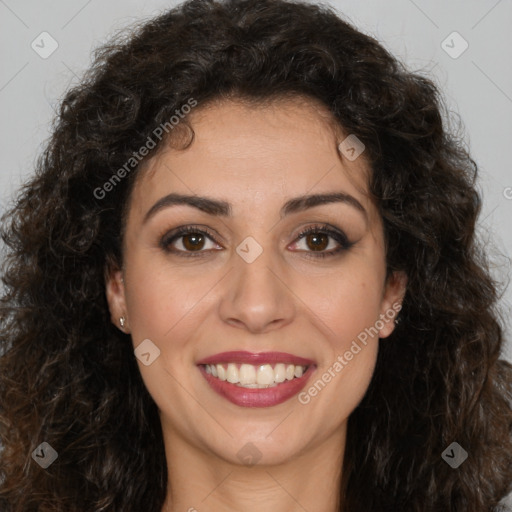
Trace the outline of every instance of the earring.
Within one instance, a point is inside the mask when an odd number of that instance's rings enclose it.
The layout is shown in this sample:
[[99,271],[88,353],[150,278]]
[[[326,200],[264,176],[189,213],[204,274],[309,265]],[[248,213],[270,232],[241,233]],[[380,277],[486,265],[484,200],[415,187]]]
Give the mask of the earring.
[[398,315],[397,317],[394,321],[395,325],[398,325],[401,321],[401,319]]
[[126,323],[126,321],[124,317],[120,317],[120,322],[121,328],[125,329],[124,328]]

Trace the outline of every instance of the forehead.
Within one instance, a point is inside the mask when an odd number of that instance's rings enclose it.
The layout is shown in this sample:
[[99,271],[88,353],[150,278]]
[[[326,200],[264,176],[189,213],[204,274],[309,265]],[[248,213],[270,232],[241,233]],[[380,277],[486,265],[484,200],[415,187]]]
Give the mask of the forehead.
[[286,197],[333,191],[343,191],[357,196],[358,200],[370,206],[367,190],[369,170],[363,155],[352,162],[340,155],[338,145],[348,134],[343,132],[325,106],[315,101],[298,97],[283,99],[259,104],[230,100],[216,101],[204,106],[199,105],[184,121],[193,129],[193,142],[185,149],[179,149],[168,143],[142,167],[133,192],[132,205],[140,214],[163,195],[173,192],[192,194],[206,194],[212,197],[224,198],[241,208],[249,210],[275,204],[279,208]]

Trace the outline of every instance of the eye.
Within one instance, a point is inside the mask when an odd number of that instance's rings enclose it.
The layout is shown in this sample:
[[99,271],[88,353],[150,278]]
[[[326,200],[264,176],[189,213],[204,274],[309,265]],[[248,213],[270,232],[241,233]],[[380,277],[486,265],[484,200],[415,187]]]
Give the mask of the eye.
[[[310,253],[307,257],[318,257],[323,258],[329,256],[334,256],[348,249],[353,245],[343,232],[325,225],[309,227],[301,232],[298,237],[299,242],[297,244],[302,242],[306,252]],[[332,250],[326,251],[329,247]]]
[[[219,250],[223,248],[216,242],[215,235],[205,228],[200,228],[196,226],[183,226],[165,235],[161,240],[160,245],[164,251],[186,257],[199,257],[212,250]],[[298,251],[308,253],[307,256],[315,258],[320,257],[334,256],[350,248],[354,244],[349,241],[344,233],[327,225],[316,225],[303,230],[298,236],[297,240],[294,245],[302,244],[305,248]],[[332,250],[326,251],[329,247]],[[212,244],[208,248],[208,243]]]
[[215,237],[207,230],[192,226],[184,226],[164,236],[159,244],[165,251],[174,253],[182,256],[189,257],[202,256],[205,251],[202,249],[214,249],[214,247],[205,247],[208,242],[215,244]]

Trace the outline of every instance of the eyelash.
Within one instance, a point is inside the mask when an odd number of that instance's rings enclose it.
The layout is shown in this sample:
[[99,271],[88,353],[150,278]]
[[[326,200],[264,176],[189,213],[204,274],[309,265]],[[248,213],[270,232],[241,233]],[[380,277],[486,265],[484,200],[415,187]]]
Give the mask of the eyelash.
[[[300,240],[305,237],[311,234],[325,234],[332,238],[341,246],[336,249],[327,252],[305,251],[306,257],[317,258],[322,258],[335,256],[344,251],[350,249],[354,244],[348,240],[346,236],[343,232],[339,232],[332,229],[327,225],[315,225],[307,228],[300,232],[296,240]],[[161,240],[160,245],[165,252],[176,254],[183,257],[202,257],[206,251],[202,250],[196,252],[171,249],[170,247],[172,243],[187,234],[198,234],[205,235],[214,242],[217,243],[214,235],[206,228],[200,228],[193,226],[183,226],[174,232],[164,235]]]

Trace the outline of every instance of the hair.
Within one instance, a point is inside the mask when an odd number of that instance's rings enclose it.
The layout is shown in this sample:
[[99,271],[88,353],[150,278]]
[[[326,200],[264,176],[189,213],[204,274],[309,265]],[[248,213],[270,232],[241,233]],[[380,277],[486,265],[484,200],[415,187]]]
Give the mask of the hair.
[[[326,6],[283,0],[191,0],[140,24],[96,50],[94,62],[81,81],[65,94],[49,140],[30,180],[21,188],[0,232],[7,248],[2,270],[3,289],[0,306],[0,510],[7,512],[160,510],[166,497],[167,471],[158,409],[141,380],[130,337],[112,325],[105,293],[105,278],[110,268],[122,265],[122,241],[127,205],[140,165],[123,174],[118,172],[165,122],[169,133],[157,148],[175,137],[168,120],[193,98],[200,107],[215,99],[238,98],[258,103],[290,96],[305,97],[325,105],[346,133],[354,134],[365,144],[365,157],[370,167],[369,190],[383,220],[388,272],[403,270],[409,279],[398,326],[380,347],[374,375],[365,396],[349,418],[340,500],[345,511],[476,512],[504,510],[499,503],[512,489],[512,364],[499,359],[503,344],[503,325],[498,306],[498,283],[490,274],[488,259],[475,229],[482,202],[476,188],[477,168],[461,138],[446,127],[446,108],[433,80],[411,71],[370,36],[361,33]],[[58,460],[44,471],[31,458],[32,451],[45,440],[58,452]],[[453,470],[440,455],[454,441],[468,452],[467,461]],[[97,193],[111,179],[108,193]]]

